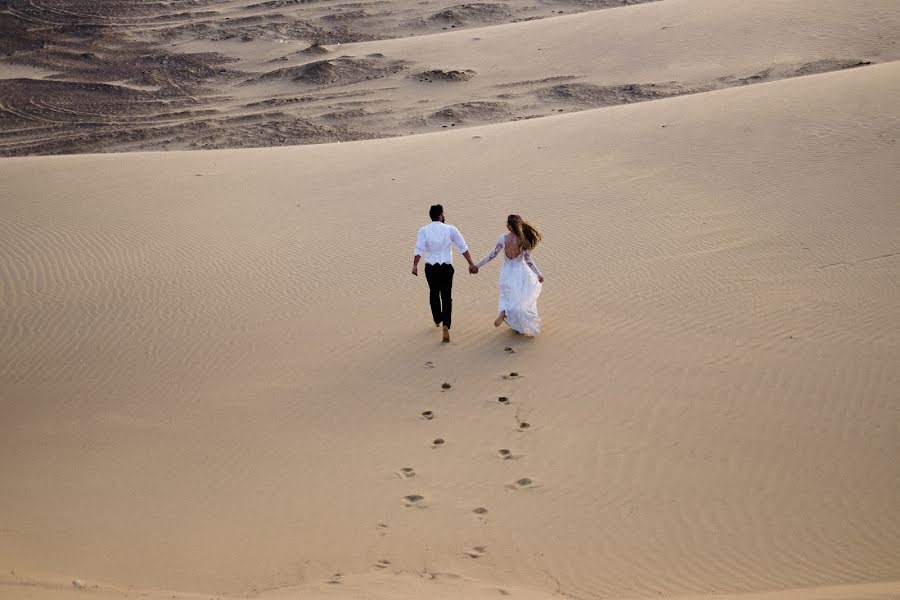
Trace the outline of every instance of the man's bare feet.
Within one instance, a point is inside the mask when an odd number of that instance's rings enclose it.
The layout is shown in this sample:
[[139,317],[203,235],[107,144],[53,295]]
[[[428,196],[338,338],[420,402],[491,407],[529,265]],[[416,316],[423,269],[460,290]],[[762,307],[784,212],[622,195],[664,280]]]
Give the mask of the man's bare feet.
[[435,325],[435,327],[439,327],[441,326],[441,322],[436,322]]
[[449,343],[450,341],[450,331],[448,327],[444,326],[443,329],[443,335],[442,342],[445,343]]
[[494,322],[494,327],[498,327],[504,322],[506,318],[506,314],[505,311],[499,314],[497,318]]

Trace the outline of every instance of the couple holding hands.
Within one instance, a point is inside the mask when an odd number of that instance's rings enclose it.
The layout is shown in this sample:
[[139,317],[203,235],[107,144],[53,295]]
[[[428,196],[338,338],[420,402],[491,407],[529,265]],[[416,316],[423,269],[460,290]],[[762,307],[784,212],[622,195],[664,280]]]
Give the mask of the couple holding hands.
[[541,322],[537,310],[537,301],[544,279],[529,254],[541,240],[541,234],[518,215],[509,215],[506,222],[507,233],[501,235],[492,251],[476,264],[472,260],[464,239],[456,227],[446,224],[443,207],[435,204],[429,211],[431,223],[419,229],[414,254],[412,274],[418,276],[418,263],[425,257],[425,275],[428,283],[430,303],[433,319],[437,327],[443,326],[443,343],[450,342],[453,270],[451,244],[455,244],[469,264],[469,274],[477,274],[479,269],[502,252],[504,256],[504,263],[500,271],[498,315],[493,326],[498,327],[505,322],[517,333],[532,336],[539,334]]

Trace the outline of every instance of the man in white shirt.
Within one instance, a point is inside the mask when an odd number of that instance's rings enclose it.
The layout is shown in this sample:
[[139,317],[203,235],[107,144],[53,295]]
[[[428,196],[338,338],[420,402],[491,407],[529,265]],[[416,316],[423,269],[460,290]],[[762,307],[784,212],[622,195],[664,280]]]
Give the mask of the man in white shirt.
[[412,274],[418,276],[418,264],[421,258],[425,257],[425,273],[430,292],[430,305],[436,327],[443,325],[443,342],[447,344],[450,340],[449,332],[451,325],[452,303],[451,293],[454,270],[452,264],[452,249],[451,244],[455,244],[468,263],[470,274],[476,274],[478,270],[471,258],[466,244],[458,229],[454,226],[446,224],[442,205],[432,205],[429,211],[432,222],[428,225],[421,227],[418,232],[413,261]]

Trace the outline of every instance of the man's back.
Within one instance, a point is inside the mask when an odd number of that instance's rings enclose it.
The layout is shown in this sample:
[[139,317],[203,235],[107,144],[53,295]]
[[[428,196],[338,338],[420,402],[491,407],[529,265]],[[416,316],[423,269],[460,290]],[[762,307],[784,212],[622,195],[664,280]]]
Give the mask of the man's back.
[[456,227],[439,221],[432,221],[431,223],[420,228],[417,237],[415,254],[420,256],[424,256],[427,264],[450,264],[452,260],[452,249],[451,244],[456,244],[460,252],[464,254],[468,249],[466,243]]

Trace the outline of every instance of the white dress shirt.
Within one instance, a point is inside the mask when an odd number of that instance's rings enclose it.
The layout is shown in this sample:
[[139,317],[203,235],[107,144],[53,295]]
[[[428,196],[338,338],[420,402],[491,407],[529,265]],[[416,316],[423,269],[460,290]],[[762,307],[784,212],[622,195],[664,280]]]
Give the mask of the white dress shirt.
[[426,264],[452,264],[452,250],[451,243],[456,245],[461,253],[467,252],[468,248],[465,241],[457,228],[439,221],[434,221],[419,229],[415,249],[415,256],[424,256]]

